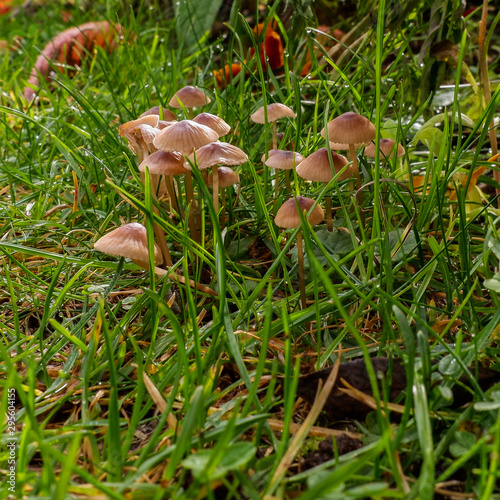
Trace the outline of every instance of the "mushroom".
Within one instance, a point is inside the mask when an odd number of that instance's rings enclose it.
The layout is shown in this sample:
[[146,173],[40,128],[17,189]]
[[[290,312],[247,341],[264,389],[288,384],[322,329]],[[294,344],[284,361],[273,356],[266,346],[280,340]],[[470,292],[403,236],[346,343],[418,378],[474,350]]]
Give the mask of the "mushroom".
[[291,191],[290,184],[289,171],[298,165],[304,160],[304,156],[295,152],[276,149],[269,150],[267,160],[264,154],[261,160],[268,167],[275,169],[276,173],[275,182],[275,198],[278,199],[278,186],[279,188],[278,170],[285,170],[285,179],[287,196],[290,196]]
[[136,155],[140,163],[149,155],[157,130],[155,130],[159,120],[159,116],[151,114],[141,117],[135,120],[132,120],[123,124],[118,127],[119,135],[126,138],[129,144],[129,149],[133,151]]
[[[248,160],[248,156],[239,148],[233,145],[226,143],[217,141],[206,145],[198,149],[187,158],[192,163],[196,162],[199,169],[206,169],[212,167],[213,174],[217,171],[217,165],[233,166],[243,164]],[[214,174],[213,179],[213,203],[216,214],[219,208],[218,199],[218,193],[219,189],[218,182],[218,176]],[[185,167],[190,169],[189,163]]]
[[[356,146],[373,141],[376,134],[375,126],[366,118],[356,113],[351,112],[347,112],[335,118],[327,124],[327,130],[328,140],[336,143],[334,149],[349,150],[349,154],[353,165],[353,171],[356,178],[356,188],[359,189],[361,185],[358,163],[356,155]],[[325,137],[325,129],[323,129],[320,134]]]
[[177,121],[177,116],[169,109],[158,106],[154,106],[141,114],[139,118],[150,115],[158,115],[160,120],[167,121]]
[[[263,106],[250,116],[250,119],[256,123],[265,124],[266,121],[272,123],[273,130],[272,149],[277,149],[277,128],[276,121],[281,118],[285,117],[296,118],[296,113],[292,109],[285,105],[280,103],[273,103],[266,106]],[[267,110],[267,121],[266,118],[266,108]]]
[[221,118],[215,115],[208,113],[201,113],[192,119],[194,122],[204,125],[214,130],[219,134],[219,138],[227,134],[232,128]]
[[[141,223],[128,223],[117,228],[103,236],[94,243],[94,248],[104,253],[111,255],[129,258],[140,267],[149,270],[149,251],[146,228]],[[153,251],[155,265],[161,265],[163,261],[162,255],[159,247],[155,243]]]
[[182,108],[187,108],[189,111],[189,116],[192,116],[191,108],[203,106],[211,102],[210,98],[202,91],[196,87],[192,86],[185,86],[176,92],[169,102],[169,106],[179,109]]
[[[382,158],[383,164],[391,156],[395,154],[397,158],[404,156],[405,152],[405,148],[400,144],[391,139],[382,138],[379,142],[379,149],[382,154]],[[369,143],[371,144],[367,145],[364,152],[365,156],[373,158],[375,157],[376,147],[374,143]]]
[[[190,120],[183,120],[172,124],[162,130],[155,137],[154,144],[157,149],[168,152],[176,151],[188,156],[194,150],[217,140],[218,136],[217,132],[210,128]],[[188,219],[192,236],[195,240],[199,242],[201,237],[201,223],[193,214],[196,210],[196,203],[194,199],[191,170],[186,172],[185,179],[187,202],[191,203],[192,207]]]
[[[314,206],[315,202],[307,197],[297,196],[288,200],[281,206],[276,215],[275,222],[277,226],[288,229],[294,229],[300,226],[301,220],[299,212],[306,214],[308,222],[313,226],[319,224],[324,218],[324,212],[320,205]],[[304,270],[304,263],[302,239],[302,234],[300,228],[297,234],[297,249],[298,261],[299,283],[302,307],[304,309],[307,307]]]
[[[149,251],[146,228],[142,224],[136,223],[128,223],[117,228],[102,237],[94,243],[94,248],[99,251],[111,255],[129,258],[136,264],[145,270],[149,270]],[[162,276],[166,275],[171,279],[183,283],[187,283],[184,277],[157,267],[163,262],[161,252],[156,243],[153,250],[155,267],[154,268],[154,273]],[[199,290],[212,296],[217,296],[216,292],[207,286],[197,283],[192,280],[187,280],[190,286],[195,287]]]
[[[321,148],[310,155],[302,161],[296,170],[299,176],[307,180],[328,184],[349,162],[345,157],[332,151],[329,152],[327,148]],[[333,225],[331,205],[331,196],[325,196],[325,205],[327,217],[327,227],[329,231],[333,231]],[[353,169],[351,165],[339,175],[338,180],[343,180],[351,178]]]
[[[153,176],[164,176],[165,184],[170,200],[170,203],[173,209],[183,216],[177,204],[175,188],[173,182],[172,176],[177,175],[185,175],[187,171],[185,167],[183,155],[179,152],[167,152],[159,150],[154,152],[139,165],[139,171],[144,172],[147,164],[150,174]],[[155,188],[152,192],[156,192]]]

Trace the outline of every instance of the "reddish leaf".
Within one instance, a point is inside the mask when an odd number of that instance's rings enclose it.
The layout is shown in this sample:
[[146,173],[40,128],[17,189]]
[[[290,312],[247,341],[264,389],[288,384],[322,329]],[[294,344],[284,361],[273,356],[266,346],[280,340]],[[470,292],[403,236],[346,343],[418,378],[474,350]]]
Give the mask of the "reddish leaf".
[[[265,61],[268,60],[269,66],[272,70],[282,68],[284,64],[284,51],[280,35],[273,28],[270,23],[268,23],[266,29],[263,40],[260,43],[260,62],[263,66],[264,71],[266,67]],[[262,38],[262,33],[265,23],[261,23],[253,29],[257,37]],[[250,55],[255,56],[255,50],[253,48]]]
[[[85,56],[93,51],[95,47],[99,46],[109,51],[115,50],[117,43],[117,39],[123,35],[123,27],[119,24],[112,25],[106,21],[86,23],[80,26],[71,28],[60,33],[47,44],[37,59],[33,68],[27,85],[24,90],[25,97],[30,100],[34,98],[36,94],[36,90],[31,87],[39,87],[40,81],[40,77],[49,80],[53,62],[58,62],[65,66],[67,65],[75,67],[81,66],[82,60]],[[65,71],[62,66],[58,68],[61,72]]]

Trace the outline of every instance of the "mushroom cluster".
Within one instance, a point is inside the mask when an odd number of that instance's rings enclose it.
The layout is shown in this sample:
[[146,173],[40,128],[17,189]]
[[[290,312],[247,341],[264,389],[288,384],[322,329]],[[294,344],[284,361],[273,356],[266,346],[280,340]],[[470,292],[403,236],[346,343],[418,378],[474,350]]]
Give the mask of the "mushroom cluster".
[[[228,166],[240,165],[248,160],[247,155],[237,147],[218,140],[230,131],[230,127],[221,117],[208,113],[202,113],[194,116],[194,109],[212,102],[209,97],[197,87],[188,86],[181,89],[173,96],[169,103],[172,108],[182,109],[190,116],[186,119],[178,120],[176,115],[170,110],[156,106],[144,112],[140,117],[119,126],[119,134],[127,139],[129,147],[137,157],[142,181],[146,180],[144,173],[149,172],[152,195],[155,199],[163,178],[171,210],[183,219],[186,211],[191,237],[199,243],[201,235],[201,224],[197,211],[198,203],[194,195],[192,175],[193,166],[201,170],[212,168],[211,183],[213,190],[213,202],[216,213],[219,208],[219,178],[218,165],[224,166],[220,183],[223,189],[239,181],[238,175],[229,176],[227,172]],[[144,225],[133,223],[117,228],[96,241],[94,248],[109,254],[127,257],[142,267],[149,269],[147,242]],[[173,264],[163,228],[154,221],[155,245],[154,251],[156,267],[165,264],[170,268]],[[115,242],[124,234],[131,234],[134,240],[141,241],[142,256],[138,258],[127,253],[117,253],[118,246]],[[184,184],[186,199],[184,204],[179,202],[179,184],[174,183],[174,176],[184,176]],[[157,203],[152,209],[158,214]],[[225,211],[225,196],[222,204]],[[207,182],[209,176],[204,176]],[[155,267],[156,272],[161,268]]]
[[[212,190],[212,203],[221,228],[225,226],[226,199],[225,188],[239,183],[239,174],[232,169],[249,161],[246,153],[236,146],[222,140],[232,129],[221,117],[207,112],[195,113],[195,109],[210,104],[210,98],[197,87],[188,86],[176,92],[169,102],[169,106],[184,113],[181,120],[169,109],[156,106],[146,111],[138,118],[119,126],[119,133],[128,140],[129,148],[138,156],[141,178],[144,182],[147,171],[153,196],[162,191],[162,178],[172,216],[178,216],[187,222],[192,240],[201,243],[202,215],[200,211],[201,202],[195,195],[192,172],[194,168],[201,173],[195,177],[205,181]],[[339,182],[351,181],[352,190],[361,186],[361,178],[356,151],[365,145],[365,156],[375,156],[375,127],[368,119],[356,113],[348,112],[330,120],[320,134],[328,143],[305,157],[294,150],[293,143],[291,149],[284,149],[282,138],[278,149],[278,121],[294,119],[297,115],[291,108],[281,103],[272,103],[258,109],[249,117],[254,123],[272,125],[271,149],[266,149],[261,159],[264,167],[275,169],[274,207],[280,198],[279,170],[285,170],[285,201],[275,214],[276,226],[286,229],[297,229],[298,271],[301,303],[303,308],[307,306],[301,224],[318,225],[324,220],[325,212],[317,201],[302,195],[298,183],[294,187],[296,196],[292,196],[290,172],[294,172],[294,178],[323,184],[327,224],[327,229],[332,232],[333,222],[330,188],[339,189]],[[149,268],[149,251],[153,252],[156,272],[162,264],[170,268],[173,264],[163,227],[154,222],[154,230],[156,242],[154,249],[147,249],[147,240],[144,227],[136,222],[115,230],[131,234],[136,247],[143,244],[141,257],[122,252],[116,242],[117,235],[111,232],[96,242],[95,249],[128,258],[145,268]],[[377,146],[383,161],[392,156],[396,158],[404,154],[404,149],[390,140],[382,139]],[[153,209],[159,215],[159,202],[156,197]],[[348,158],[335,151],[347,150]]]

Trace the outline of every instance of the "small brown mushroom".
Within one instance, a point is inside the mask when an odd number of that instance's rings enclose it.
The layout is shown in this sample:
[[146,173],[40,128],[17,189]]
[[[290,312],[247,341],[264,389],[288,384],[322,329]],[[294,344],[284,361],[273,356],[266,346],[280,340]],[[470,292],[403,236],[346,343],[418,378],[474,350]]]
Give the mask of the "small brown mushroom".
[[[104,253],[111,255],[129,258],[140,267],[149,270],[149,251],[146,228],[142,224],[136,223],[128,223],[117,228],[103,236],[94,243],[94,248]],[[162,255],[159,247],[155,244],[153,251],[155,265],[160,265],[163,261]]]
[[[248,160],[248,156],[239,148],[233,145],[226,143],[217,141],[206,145],[198,149],[188,157],[189,162],[194,162],[196,156],[196,164],[201,169],[206,169],[212,167],[212,172],[217,171],[217,165],[233,166],[243,164]],[[217,214],[219,208],[218,201],[219,190],[218,183],[218,176],[213,176],[213,200],[214,208]],[[189,164],[186,164],[186,168],[190,169]]]
[[[349,150],[349,152],[353,166],[353,170],[356,178],[356,187],[359,189],[361,182],[356,154],[356,145],[367,143],[374,140],[376,133],[375,126],[366,118],[356,113],[351,112],[347,112],[335,118],[327,124],[328,140],[335,143],[338,147],[333,149],[344,149]],[[325,138],[326,136],[324,128],[320,134]]]
[[[384,163],[391,156],[395,154],[397,158],[404,156],[405,152],[405,148],[400,144],[396,144],[395,140],[382,138],[379,143],[379,149],[382,156],[382,160]],[[376,149],[375,143],[371,143],[367,145],[364,152],[365,156],[373,158],[375,157]]]
[[[292,229],[299,227],[301,223],[299,212],[304,213],[309,223],[313,226],[319,224],[324,218],[324,212],[320,205],[316,205],[313,209],[315,202],[307,197],[297,196],[288,200],[281,206],[276,215],[275,220],[276,225],[283,228]],[[304,259],[303,253],[302,236],[301,229],[297,234],[297,249],[298,261],[299,283],[302,307],[304,310],[307,306],[307,302],[305,286]]]
[[196,87],[192,86],[185,86],[177,91],[174,95],[169,102],[169,106],[179,109],[183,107],[189,109],[197,107],[203,106],[211,102],[210,98],[202,91]]
[[278,198],[279,179],[278,174],[278,170],[285,170],[285,175],[286,193],[289,197],[291,193],[289,171],[292,170],[304,160],[304,156],[296,152],[276,149],[269,150],[267,160],[264,154],[261,160],[268,167],[275,169],[276,173],[275,180],[275,198]]
[[[94,248],[99,251],[111,255],[129,258],[136,264],[144,269],[149,270],[149,251],[146,228],[142,224],[136,223],[129,223],[115,229],[102,237],[94,243]],[[163,262],[161,252],[156,243],[153,250],[155,267],[154,268],[154,273],[162,276],[167,275],[169,279],[182,283],[187,283],[191,286],[199,290],[212,296],[218,296],[215,291],[203,284],[196,283],[192,280],[187,280],[183,277],[167,270],[162,269],[156,266]]]
[[202,125],[204,125],[214,130],[219,134],[219,138],[224,136],[230,132],[231,127],[221,118],[215,115],[208,113],[201,113],[194,117],[193,121]]
[[[341,171],[349,162],[345,157],[332,151],[329,153],[327,148],[321,148],[303,160],[297,168],[297,174],[304,179],[327,184],[333,179],[334,175]],[[325,205],[327,216],[327,226],[329,231],[333,231],[333,225],[331,205],[331,196],[325,196]],[[353,174],[352,167],[348,167],[338,178],[339,181],[351,178]]]
[[250,116],[250,119],[256,123],[262,124],[266,124],[266,108],[267,110],[267,122],[272,123],[273,130],[272,149],[277,149],[277,129],[276,120],[286,117],[295,118],[297,114],[292,109],[285,105],[280,103],[273,103],[266,106],[267,108],[263,106]]

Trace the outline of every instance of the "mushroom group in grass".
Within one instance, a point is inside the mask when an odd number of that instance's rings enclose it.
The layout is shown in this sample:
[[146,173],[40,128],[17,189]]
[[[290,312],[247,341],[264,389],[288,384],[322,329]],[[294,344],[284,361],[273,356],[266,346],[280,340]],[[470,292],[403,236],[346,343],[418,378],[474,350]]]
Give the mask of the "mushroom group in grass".
[[[276,215],[275,222],[277,226],[288,229],[294,229],[299,227],[301,223],[300,211],[302,212],[311,226],[317,225],[324,220],[324,212],[320,205],[316,205],[314,200],[301,196],[297,196],[288,200],[281,206]],[[298,261],[299,283],[302,307],[304,310],[307,306],[306,294],[305,287],[305,281],[304,262],[302,238],[302,232],[300,229],[297,234],[297,249]]]
[[[218,133],[210,128],[190,120],[184,120],[174,123],[161,131],[155,136],[154,145],[158,150],[169,152],[179,152],[186,156],[190,154],[195,150],[205,145],[218,140]],[[187,171],[185,179],[187,202],[191,204],[192,209],[189,214],[188,221],[192,237],[199,242],[201,237],[200,233],[201,228],[193,214],[196,208],[196,204],[193,191],[191,171]]]

